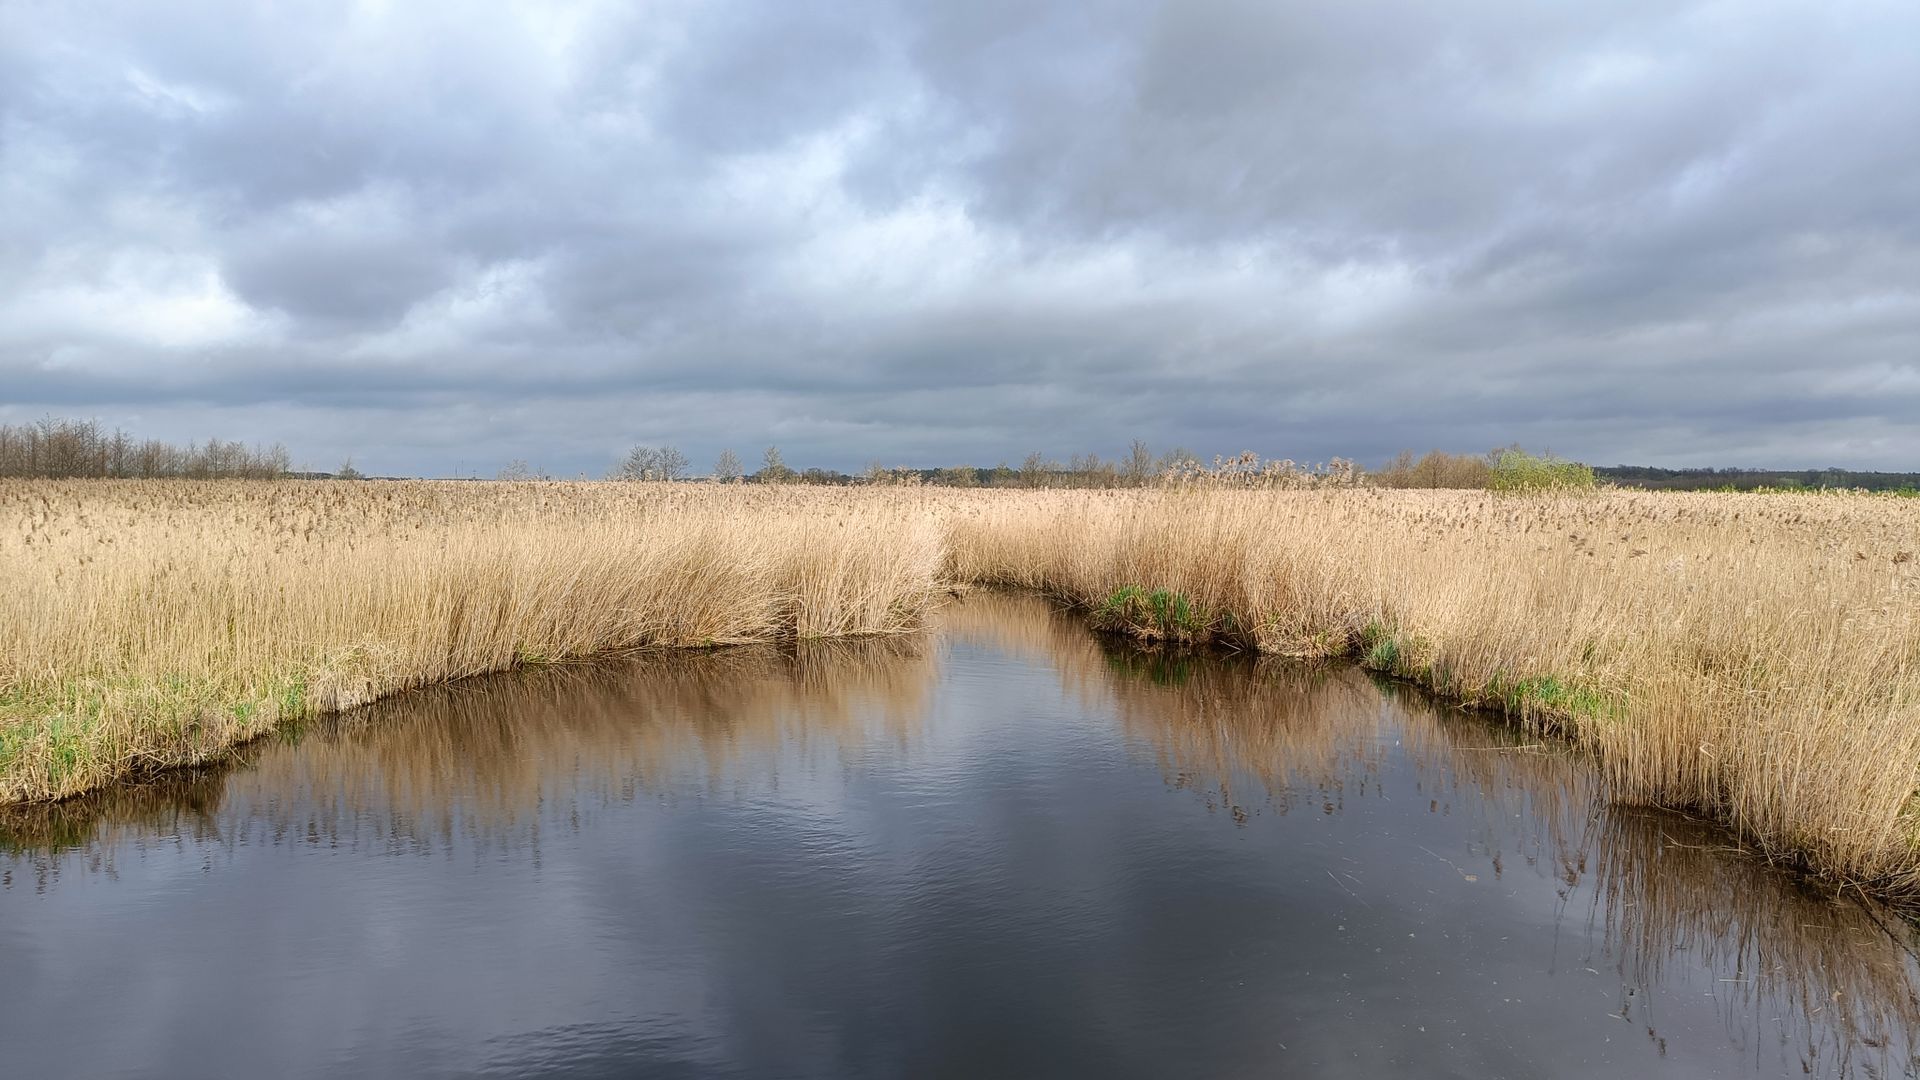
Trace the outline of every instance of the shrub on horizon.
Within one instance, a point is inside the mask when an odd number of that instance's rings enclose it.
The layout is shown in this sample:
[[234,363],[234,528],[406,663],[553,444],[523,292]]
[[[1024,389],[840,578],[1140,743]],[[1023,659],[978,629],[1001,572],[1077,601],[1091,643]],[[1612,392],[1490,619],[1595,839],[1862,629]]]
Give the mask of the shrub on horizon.
[[1549,455],[1533,455],[1515,447],[1499,452],[1493,463],[1488,485],[1491,490],[1510,493],[1524,493],[1590,491],[1597,487],[1593,468],[1580,463],[1562,460]]

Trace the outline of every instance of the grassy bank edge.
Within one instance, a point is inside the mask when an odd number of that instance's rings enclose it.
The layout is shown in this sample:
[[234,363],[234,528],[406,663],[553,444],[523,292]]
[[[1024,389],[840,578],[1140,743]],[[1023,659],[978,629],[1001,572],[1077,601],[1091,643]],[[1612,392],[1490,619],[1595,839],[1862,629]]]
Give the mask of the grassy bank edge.
[[[135,783],[175,770],[221,764],[245,745],[299,725],[412,691],[510,671],[559,664],[585,664],[650,653],[704,652],[736,646],[790,643],[824,635],[801,635],[790,628],[769,639],[652,644],[553,656],[535,649],[519,648],[508,663],[444,678],[387,678],[350,674],[351,663],[327,662],[247,679],[248,692],[236,696],[214,680],[73,677],[55,686],[0,688],[0,807],[50,803],[79,797],[116,784]],[[841,638],[877,637],[887,632],[856,630],[830,636]]]
[[[1484,681],[1468,682],[1451,669],[1430,639],[1416,631],[1376,619],[1357,619],[1292,640],[1283,648],[1261,647],[1248,617],[1231,611],[1213,611],[1174,590],[1127,584],[1102,597],[1044,585],[1035,590],[1085,617],[1095,630],[1144,642],[1223,647],[1308,660],[1352,661],[1363,669],[1412,684],[1446,702],[1487,714],[1539,736],[1558,739],[1585,753],[1598,754],[1601,750],[1582,734],[1597,725],[1627,723],[1633,706],[1628,694],[1573,676],[1548,673],[1499,673]],[[1835,873],[1788,844],[1772,843],[1710,807],[1668,800],[1632,800],[1616,789],[1609,798],[1626,805],[1647,805],[1711,823],[1737,838],[1740,850],[1824,886],[1893,902],[1920,916],[1920,886],[1911,874],[1864,878]],[[1920,834],[1911,839],[1920,855]],[[1920,805],[1919,787],[1912,797]]]
[[[344,681],[332,666],[261,676],[244,700],[223,699],[212,685],[173,680],[141,683],[130,680],[74,679],[53,692],[0,691],[0,806],[56,802],[174,770],[222,763],[247,744],[300,724],[423,687],[460,681],[407,679],[381,683],[362,678]],[[1455,677],[1431,642],[1417,632],[1376,620],[1354,620],[1264,651],[1300,659],[1350,661],[1367,670],[1412,683],[1443,700],[1500,717],[1538,735],[1562,739],[1581,750],[1596,751],[1579,735],[1590,723],[1625,721],[1631,704],[1624,695],[1570,676],[1507,673],[1473,684]],[[1093,630],[1139,640],[1260,651],[1252,622],[1232,611],[1211,611],[1176,590],[1126,585],[1105,596],[1087,596],[1053,586],[990,581],[943,583],[935,592],[956,595],[976,586],[1037,593],[1084,617]],[[1855,879],[1830,873],[1787,846],[1774,845],[1703,807],[1658,803],[1659,807],[1713,822],[1729,831],[1758,856],[1823,884],[1911,906],[1920,902],[1911,878]],[[548,656],[521,650],[508,664],[461,678],[558,663],[586,663],[645,652],[705,651],[732,643],[654,645],[576,655]],[[789,631],[774,640],[791,642],[800,636]],[[875,632],[854,632],[840,637],[875,636]]]
[[[1351,661],[1364,669],[1412,682],[1459,705],[1500,714],[1542,734],[1570,738],[1578,721],[1617,721],[1625,718],[1628,704],[1624,696],[1574,678],[1551,675],[1501,675],[1483,684],[1470,685],[1457,679],[1426,637],[1377,620],[1368,620],[1352,626],[1322,630],[1277,653],[1301,659],[1337,659]],[[1126,585],[1106,597],[1091,600],[1049,590],[1050,597],[1085,615],[1093,629],[1142,641],[1202,645],[1221,645],[1252,652],[1262,651],[1244,617],[1231,612],[1210,612],[1182,594],[1169,590]]]

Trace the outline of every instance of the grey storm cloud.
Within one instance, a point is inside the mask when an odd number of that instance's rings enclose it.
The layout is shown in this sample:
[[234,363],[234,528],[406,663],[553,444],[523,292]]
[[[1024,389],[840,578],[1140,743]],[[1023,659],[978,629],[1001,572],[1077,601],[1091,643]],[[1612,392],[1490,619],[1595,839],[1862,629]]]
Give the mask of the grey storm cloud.
[[1031,451],[1116,453],[1133,436],[1203,451],[1378,459],[1402,447],[1476,449],[1518,441],[1595,461],[1920,468],[1920,8],[1904,3],[1257,3],[1252,0],[593,4],[61,4],[0,2],[0,421],[79,414],[154,436],[279,440],[318,468],[343,456],[391,472],[491,471],[510,458],[598,473],[632,442],[680,444],[700,461],[777,442],[796,464],[997,462]]

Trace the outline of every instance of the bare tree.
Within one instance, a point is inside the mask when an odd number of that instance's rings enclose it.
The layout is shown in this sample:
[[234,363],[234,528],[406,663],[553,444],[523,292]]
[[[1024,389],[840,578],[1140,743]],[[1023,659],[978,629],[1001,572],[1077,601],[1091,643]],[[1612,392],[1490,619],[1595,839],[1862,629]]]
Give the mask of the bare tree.
[[940,469],[935,482],[943,485],[957,487],[974,487],[978,485],[978,470],[971,466],[960,466]]
[[714,467],[714,473],[715,479],[721,482],[738,482],[743,474],[743,468],[737,455],[730,449],[722,449]]
[[1124,474],[1129,484],[1136,486],[1144,486],[1154,474],[1154,458],[1146,442],[1137,438],[1131,441],[1128,457],[1124,466]]
[[133,444],[131,439],[123,432],[116,429],[107,448],[108,475],[118,478],[126,477],[131,475]]
[[1398,488],[1486,488],[1491,480],[1493,467],[1505,450],[1492,451],[1485,455],[1454,454],[1434,449],[1416,460],[1411,451],[1403,451],[1371,478],[1376,486]]
[[768,446],[763,455],[763,465],[759,478],[762,482],[781,483],[789,482],[794,476],[793,470],[786,465],[777,446]]
[[609,479],[625,481],[640,481],[656,479],[660,468],[660,452],[650,447],[642,446],[634,446],[609,475]]
[[1046,479],[1047,464],[1042,453],[1036,450],[1027,455],[1019,471],[1020,478],[1024,486],[1033,488],[1042,487]]
[[689,458],[675,447],[665,446],[657,450],[656,461],[659,479],[670,481],[680,479],[686,475],[690,466]]
[[1183,447],[1176,446],[1160,458],[1149,479],[1157,479],[1180,473],[1199,469],[1202,463],[1195,453]]
[[138,444],[118,429],[109,435],[96,422],[48,418],[18,426],[0,425],[0,476],[53,477],[107,477],[276,478],[288,471],[290,456],[281,445],[249,447],[237,441],[209,440],[205,445],[191,444],[183,448],[152,440]]

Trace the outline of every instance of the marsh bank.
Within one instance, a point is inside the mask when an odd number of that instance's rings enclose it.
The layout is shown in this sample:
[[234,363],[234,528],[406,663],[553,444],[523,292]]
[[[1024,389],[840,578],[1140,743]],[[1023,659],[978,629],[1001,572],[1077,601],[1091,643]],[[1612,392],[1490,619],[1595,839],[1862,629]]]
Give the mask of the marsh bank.
[[1910,932],[1879,909],[1809,893],[1678,817],[1610,806],[1587,763],[1348,668],[1146,652],[1104,642],[1035,598],[979,594],[947,608],[933,634],[529,671],[410,694],[247,748],[236,765],[7,815],[0,867],[0,1040],[23,1075],[912,1075],[1348,1075],[1605,1076],[1884,1075],[1914,1068],[1917,975]]

